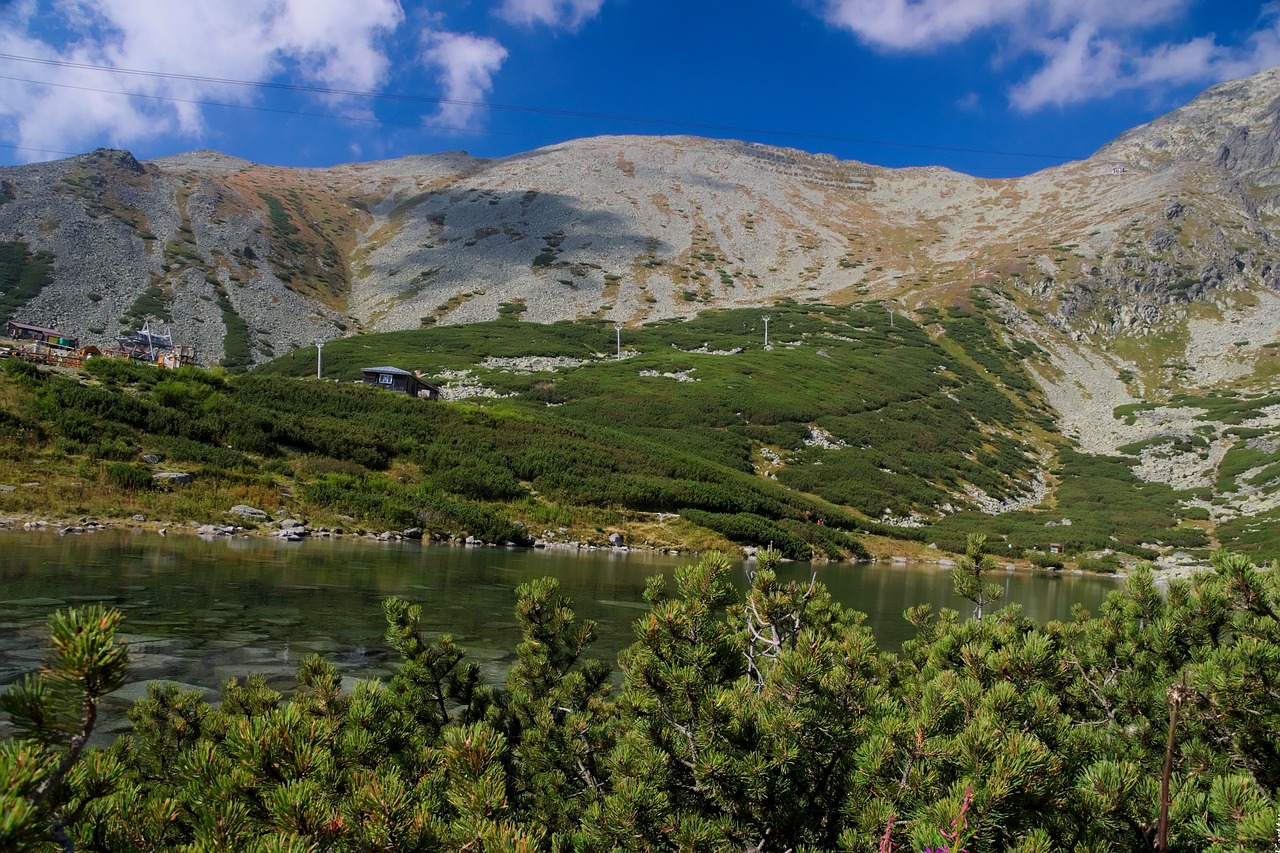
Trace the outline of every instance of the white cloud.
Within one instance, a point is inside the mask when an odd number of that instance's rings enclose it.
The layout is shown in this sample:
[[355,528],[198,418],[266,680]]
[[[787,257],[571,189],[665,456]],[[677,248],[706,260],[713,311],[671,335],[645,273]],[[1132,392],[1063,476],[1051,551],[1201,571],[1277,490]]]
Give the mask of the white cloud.
[[1001,44],[1000,53],[1031,57],[1036,69],[1011,87],[1010,102],[1016,109],[1028,111],[1104,98],[1122,90],[1194,83],[1207,84],[1250,74],[1280,62],[1280,3],[1263,5],[1253,34],[1242,45],[1219,44],[1212,34],[1177,42],[1150,42],[1153,28],[1183,19],[1193,0],[824,0],[823,15],[831,24],[851,32],[863,43],[882,50],[926,51],[965,41],[980,34],[994,36]]
[[514,23],[529,26],[540,24],[553,28],[575,31],[584,23],[597,15],[602,7],[604,0],[504,0],[497,12],[500,16]]
[[829,21],[856,34],[861,40],[877,47],[896,49],[919,49],[961,41],[978,30],[1012,20],[1026,4],[1025,0],[828,0],[825,12]]
[[348,0],[294,0],[286,3],[283,12],[272,20],[268,37],[274,41],[278,51],[297,61],[301,69],[312,63],[311,74],[325,85],[366,90],[375,88],[387,74],[388,60],[379,43],[379,36],[395,29],[405,18],[397,0],[382,0],[353,3]]
[[1096,38],[1095,28],[1082,24],[1075,27],[1065,39],[1044,41],[1039,48],[1046,62],[1031,78],[1016,87],[1011,94],[1011,101],[1018,109],[1031,110],[1050,104],[1060,105],[1086,100],[1120,75],[1121,53],[1112,41]]
[[446,33],[431,33],[427,35],[424,57],[427,64],[436,70],[446,99],[457,102],[442,104],[437,117],[444,124],[462,127],[474,126],[480,102],[492,88],[492,79],[509,53],[495,40],[468,34]]
[[1101,28],[1149,26],[1174,19],[1184,12],[1191,0],[997,0],[827,0],[823,11],[829,21],[856,34],[864,42],[880,48],[911,50],[927,49],[961,41],[983,30],[1008,30],[1016,39],[1024,41],[1088,24]]
[[[155,0],[21,0],[0,11],[0,53],[201,78],[263,81],[287,70],[293,80],[320,86],[367,90],[383,82],[390,66],[382,42],[405,18],[397,0],[241,0],[218,2]],[[165,133],[199,136],[204,126],[199,105],[112,95],[86,88],[181,99],[248,102],[256,95],[252,88],[218,83],[210,79],[182,79],[101,72],[67,67],[7,63],[6,75],[61,84],[56,88],[0,79],[0,134],[30,148],[73,150],[92,144],[125,145]],[[27,160],[40,155],[27,152]]]
[[1184,42],[1140,48],[1125,40],[1103,36],[1081,26],[1066,39],[1047,41],[1040,49],[1046,62],[1035,74],[1012,89],[1010,101],[1018,109],[1030,111],[1049,105],[1060,106],[1092,100],[1125,90],[1171,85],[1206,84],[1242,77],[1280,63],[1280,28],[1273,25],[1255,32],[1245,44],[1237,46],[1219,45],[1212,36],[1197,37]]

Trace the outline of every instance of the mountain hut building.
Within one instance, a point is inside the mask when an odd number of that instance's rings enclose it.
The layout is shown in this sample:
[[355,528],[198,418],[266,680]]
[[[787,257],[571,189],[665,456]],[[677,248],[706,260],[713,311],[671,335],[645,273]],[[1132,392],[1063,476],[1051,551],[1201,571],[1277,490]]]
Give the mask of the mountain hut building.
[[10,320],[7,324],[6,334],[10,338],[16,340],[29,340],[74,350],[78,347],[78,339],[68,336],[57,330],[25,324]]
[[425,399],[438,399],[442,393],[440,387],[424,380],[414,373],[390,366],[363,368],[361,371],[363,383]]

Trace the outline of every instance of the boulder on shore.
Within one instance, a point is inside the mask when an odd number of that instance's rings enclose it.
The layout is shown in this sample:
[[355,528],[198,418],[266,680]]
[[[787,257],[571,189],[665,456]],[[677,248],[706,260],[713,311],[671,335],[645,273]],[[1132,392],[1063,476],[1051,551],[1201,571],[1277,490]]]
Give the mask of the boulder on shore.
[[253,507],[245,505],[237,505],[226,511],[230,514],[256,521],[260,521],[264,522],[270,520],[270,516],[263,510]]

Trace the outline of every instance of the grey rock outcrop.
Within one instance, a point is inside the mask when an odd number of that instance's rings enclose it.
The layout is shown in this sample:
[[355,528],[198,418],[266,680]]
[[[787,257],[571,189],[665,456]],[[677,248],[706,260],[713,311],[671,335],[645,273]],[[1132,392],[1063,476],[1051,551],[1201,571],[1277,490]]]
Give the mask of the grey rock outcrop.
[[263,510],[247,505],[236,505],[227,510],[228,514],[235,515],[250,520],[258,522],[265,522],[270,521],[270,515]]

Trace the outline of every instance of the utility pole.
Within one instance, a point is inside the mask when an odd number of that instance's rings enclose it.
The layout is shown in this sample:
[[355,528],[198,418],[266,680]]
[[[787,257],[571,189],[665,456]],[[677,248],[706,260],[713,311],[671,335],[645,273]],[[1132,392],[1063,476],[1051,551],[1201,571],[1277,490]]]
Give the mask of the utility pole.
[[764,315],[762,319],[764,324],[764,345],[766,349],[769,347],[768,332],[768,325],[771,319],[770,315]]
[[317,360],[316,377],[318,381],[322,378],[322,353],[323,341],[317,341]]

